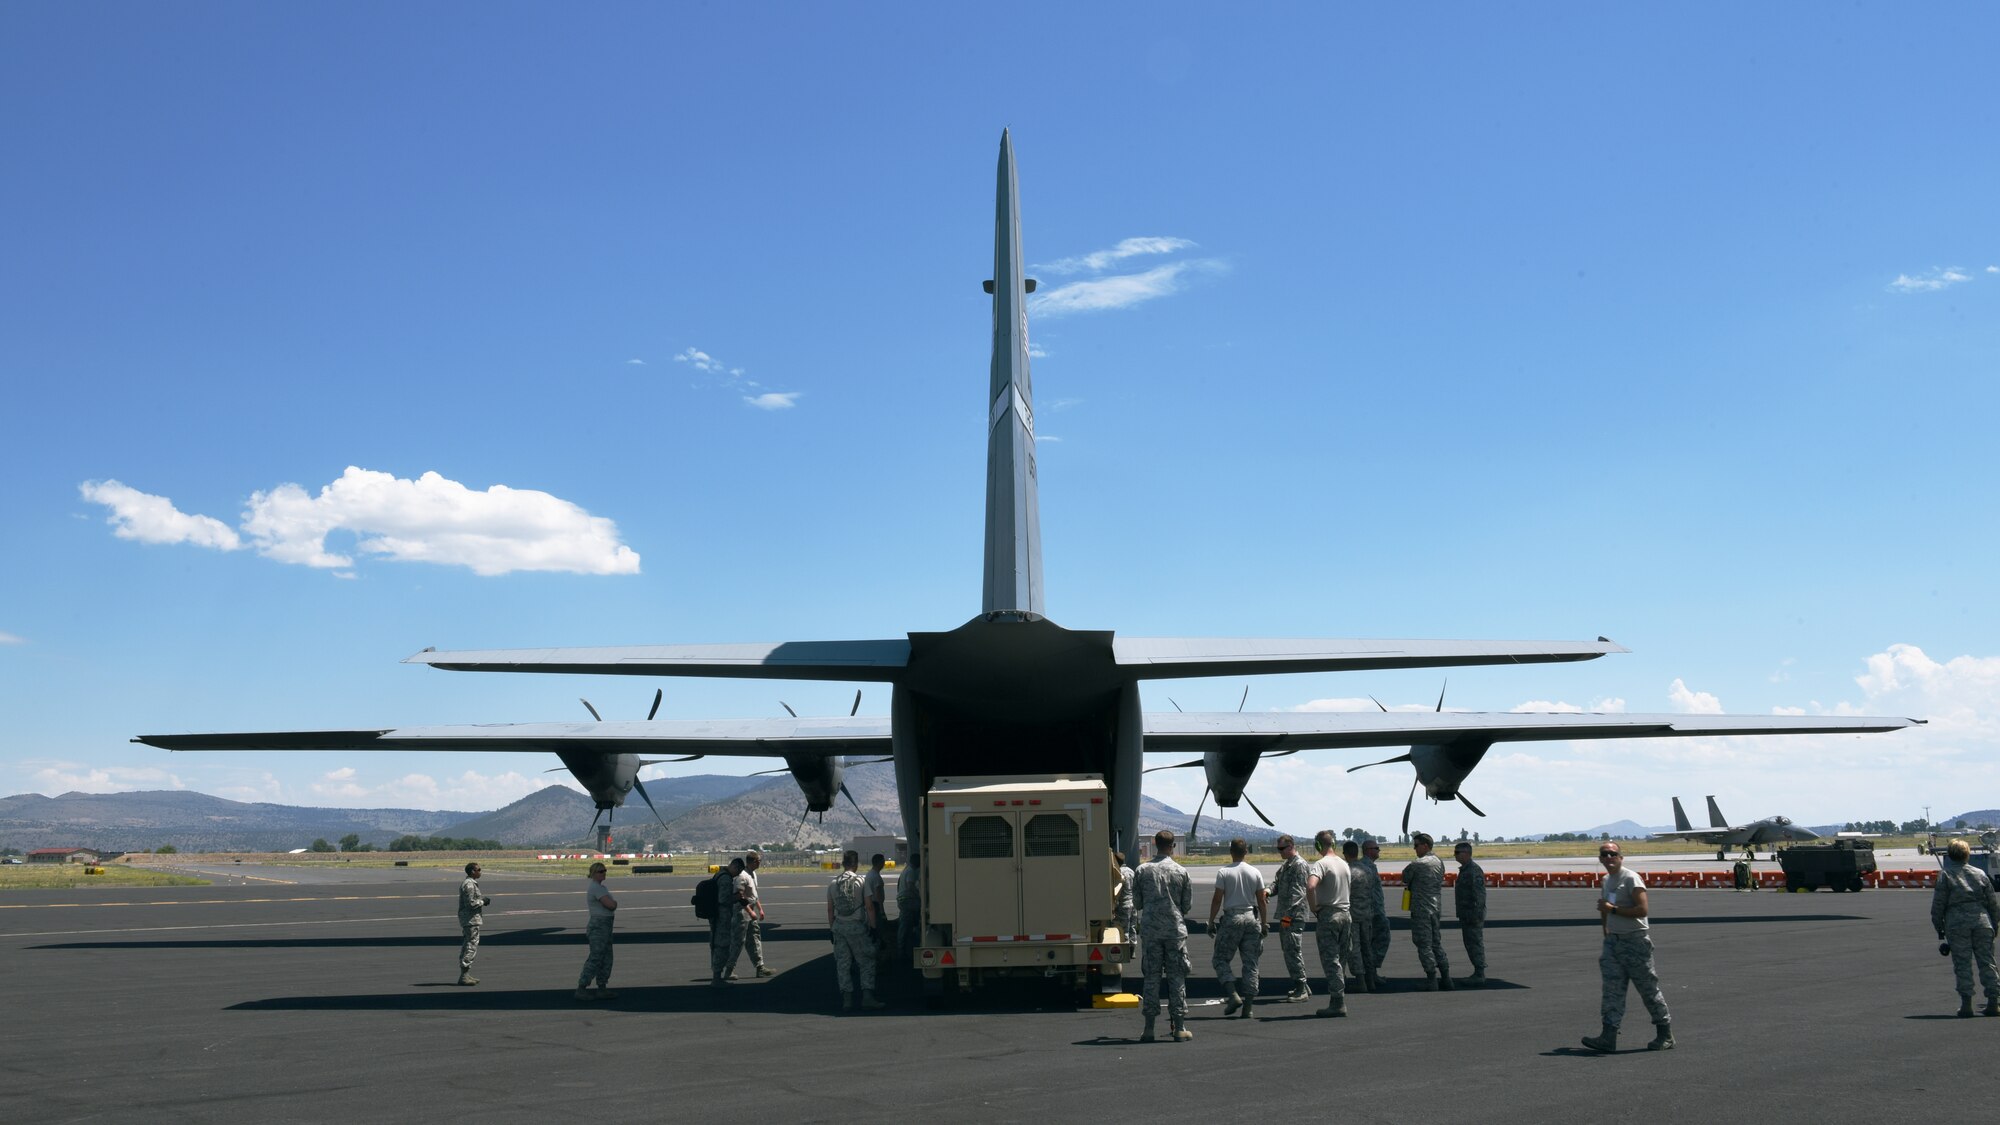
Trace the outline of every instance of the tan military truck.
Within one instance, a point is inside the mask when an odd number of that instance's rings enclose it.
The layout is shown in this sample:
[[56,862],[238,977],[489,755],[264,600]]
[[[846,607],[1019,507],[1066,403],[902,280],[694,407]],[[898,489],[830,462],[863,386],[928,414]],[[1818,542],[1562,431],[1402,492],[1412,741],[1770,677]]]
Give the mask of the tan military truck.
[[1108,792],[1100,775],[939,778],[926,796],[922,828],[923,942],[913,955],[928,999],[937,1004],[953,991],[970,990],[1007,978],[1038,977],[1067,981],[1082,1000],[1101,992],[1121,992],[1122,971],[1135,952],[1116,924],[1117,871],[1111,858]]

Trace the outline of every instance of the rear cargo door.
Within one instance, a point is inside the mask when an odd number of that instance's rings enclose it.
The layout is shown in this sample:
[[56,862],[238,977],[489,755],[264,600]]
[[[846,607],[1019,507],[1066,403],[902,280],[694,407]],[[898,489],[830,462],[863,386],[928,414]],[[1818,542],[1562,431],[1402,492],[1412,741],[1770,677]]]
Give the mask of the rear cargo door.
[[951,833],[957,864],[955,914],[956,936],[1012,936],[1022,933],[1019,888],[1019,839],[1018,816],[1005,812],[952,812]]
[[1081,851],[1083,811],[1048,810],[1021,813],[1022,860],[1021,897],[1022,932],[1034,935],[1062,934],[1075,941],[1084,938],[1088,916]]

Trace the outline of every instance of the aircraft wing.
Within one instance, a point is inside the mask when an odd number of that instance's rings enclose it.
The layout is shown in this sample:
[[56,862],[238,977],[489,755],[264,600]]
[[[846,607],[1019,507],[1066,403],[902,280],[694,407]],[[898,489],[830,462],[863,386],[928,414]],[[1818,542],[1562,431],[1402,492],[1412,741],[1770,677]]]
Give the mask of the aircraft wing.
[[1215,638],[1113,638],[1114,661],[1140,679],[1259,675],[1294,673],[1580,661],[1629,650],[1600,636],[1595,642],[1532,641]]
[[880,682],[893,680],[909,661],[910,643],[907,638],[872,640],[689,645],[439,651],[428,648],[404,661],[452,670],[586,674],[612,674]]
[[1650,834],[1651,839],[1700,841],[1712,845],[1721,845],[1744,842],[1740,840],[1729,840],[1730,830],[1726,829],[1691,829],[1693,830],[1660,832]]
[[1427,744],[1467,741],[1494,742],[1731,735],[1882,732],[1916,725],[1920,720],[1896,717],[1829,717],[1595,713],[1427,712],[1368,712],[1150,713],[1145,715],[1144,750],[1190,752],[1252,748],[1263,752]]
[[796,719],[684,720],[438,725],[369,730],[144,735],[132,740],[173,751],[440,751],[634,753],[643,755],[784,756],[886,755],[891,751],[888,717],[813,717]]

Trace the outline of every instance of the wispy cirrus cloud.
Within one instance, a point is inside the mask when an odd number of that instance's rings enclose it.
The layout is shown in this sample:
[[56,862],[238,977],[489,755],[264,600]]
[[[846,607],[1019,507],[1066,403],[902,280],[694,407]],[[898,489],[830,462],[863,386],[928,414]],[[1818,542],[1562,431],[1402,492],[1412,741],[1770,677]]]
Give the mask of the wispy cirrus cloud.
[[25,638],[4,631],[0,631],[0,645],[21,645],[26,643]]
[[761,382],[746,377],[745,368],[726,364],[698,348],[690,346],[674,356],[675,362],[688,364],[697,371],[722,378],[710,382],[740,393],[744,404],[765,411],[780,411],[794,408],[803,392],[794,391],[778,392],[767,391]]
[[[480,492],[430,471],[413,480],[351,466],[340,477],[313,494],[294,482],[251,494],[236,530],[211,517],[181,513],[167,497],[146,494],[114,480],[81,484],[83,498],[112,509],[108,521],[117,536],[155,544],[187,543],[227,551],[249,548],[274,561],[335,570],[339,577],[351,577],[356,557],[465,567],[485,577],[521,571],[556,571],[587,574],[638,574],[640,556],[621,542],[614,522],[545,492],[494,485]],[[327,539],[336,533],[356,537],[349,554],[328,547]]]
[[[1909,293],[1938,291],[1973,279],[1970,273],[1959,267],[1935,268],[1917,275],[1900,274],[1887,285],[1889,289],[1899,292]],[[1988,267],[1986,272],[2000,272],[2000,267]]]
[[1033,267],[1040,272],[1064,275],[1082,272],[1099,273],[1129,258],[1144,255],[1173,253],[1196,246],[1193,241],[1175,237],[1136,237],[1122,240],[1112,248],[1061,259]]

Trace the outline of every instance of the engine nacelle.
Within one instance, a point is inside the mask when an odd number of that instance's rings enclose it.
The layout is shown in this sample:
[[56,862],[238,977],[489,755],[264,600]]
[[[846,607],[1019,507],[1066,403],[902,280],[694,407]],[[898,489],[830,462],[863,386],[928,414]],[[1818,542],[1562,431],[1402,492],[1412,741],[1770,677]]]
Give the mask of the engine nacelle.
[[637,755],[628,753],[610,754],[577,751],[557,751],[564,765],[593,799],[600,810],[622,807],[628,794],[632,791],[644,762]]
[[1431,799],[1440,801],[1458,799],[1460,785],[1479,763],[1493,743],[1486,740],[1462,740],[1444,744],[1412,745],[1410,758],[1423,791]]
[[1204,752],[1203,763],[1207,784],[1217,805],[1224,808],[1235,808],[1240,805],[1244,791],[1262,757],[1259,750],[1219,750]]
[[786,767],[805,797],[807,812],[824,813],[830,809],[840,793],[845,763],[837,757],[829,756],[824,757],[786,756]]

